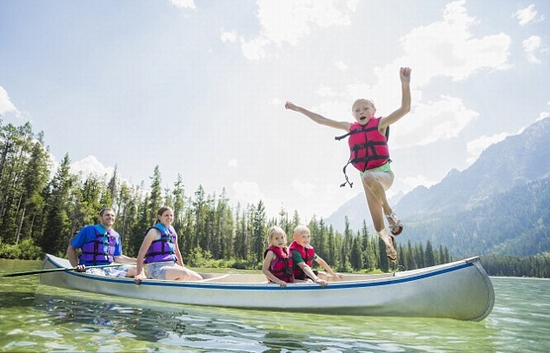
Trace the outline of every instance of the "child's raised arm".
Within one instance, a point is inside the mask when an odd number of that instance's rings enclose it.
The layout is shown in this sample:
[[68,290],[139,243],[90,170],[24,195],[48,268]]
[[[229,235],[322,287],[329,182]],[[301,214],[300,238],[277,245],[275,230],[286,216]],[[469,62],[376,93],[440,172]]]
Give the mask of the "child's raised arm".
[[379,126],[379,130],[382,131],[388,126],[396,122],[410,111],[411,107],[411,100],[410,83],[411,69],[407,67],[402,67],[404,68],[400,68],[400,76],[402,91],[402,98],[401,107],[386,117],[381,119]]
[[345,131],[349,131],[350,126],[350,122],[341,121],[337,121],[326,118],[318,114],[296,105],[294,103],[286,101],[285,108],[301,113],[317,123],[323,125],[338,129],[341,129]]

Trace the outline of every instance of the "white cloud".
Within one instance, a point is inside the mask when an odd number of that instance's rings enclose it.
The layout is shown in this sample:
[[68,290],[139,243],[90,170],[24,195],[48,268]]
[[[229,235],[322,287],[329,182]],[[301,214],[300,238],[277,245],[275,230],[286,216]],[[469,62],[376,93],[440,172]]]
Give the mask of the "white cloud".
[[266,200],[258,185],[256,182],[242,181],[244,182],[235,182],[231,185],[235,193],[235,200],[240,203],[245,205],[250,204],[254,204],[261,200]]
[[266,57],[268,48],[272,46],[280,46],[284,44],[296,45],[311,33],[311,25],[316,25],[320,27],[341,26],[350,25],[349,13],[355,10],[355,0],[343,5],[339,2],[332,0],[281,0],[277,1],[267,0],[258,0],[258,18],[261,29],[257,37],[249,40],[241,36],[240,38],[242,51],[246,58],[253,60],[258,60]]
[[233,43],[237,41],[237,35],[235,31],[226,31],[222,30],[221,37],[222,42],[228,42]]
[[392,70],[397,66],[409,66],[414,68],[414,85],[425,86],[433,76],[447,76],[456,81],[463,80],[479,70],[484,69],[503,70],[509,68],[508,59],[511,40],[508,35],[501,33],[477,38],[472,35],[469,28],[480,22],[476,19],[468,16],[465,6],[465,0],[460,0],[447,5],[443,14],[443,20],[429,25],[416,28],[401,39],[406,56],[398,59],[386,67]]
[[262,30],[263,35],[271,41],[278,45],[286,42],[292,45],[297,45],[300,39],[308,35],[311,30],[309,24],[315,24],[321,27],[329,27],[335,25],[350,25],[349,17],[341,10],[337,8],[338,4],[332,0],[281,0],[277,1],[267,0],[260,0],[258,3],[259,9],[258,16]]
[[320,96],[325,97],[332,97],[337,95],[332,89],[331,87],[323,86],[316,91],[314,92]]
[[259,37],[254,39],[250,41],[246,41],[242,36],[240,39],[242,52],[245,57],[250,60],[257,60],[262,59],[266,57],[266,46],[271,43],[264,37]]
[[412,190],[420,185],[422,185],[429,188],[429,187],[438,183],[439,181],[434,180],[426,178],[424,175],[416,175],[418,176],[413,176],[401,178],[400,181],[402,185],[405,185],[399,190],[406,193]]
[[[538,117],[537,121],[547,118],[549,118],[550,116],[550,111],[544,111],[539,114],[539,119]],[[548,100],[547,105],[550,106],[550,101],[549,102]]]
[[238,162],[237,159],[232,159],[228,161],[227,165],[230,167],[236,167],[238,166]]
[[538,36],[533,35],[527,39],[522,42],[522,46],[523,48],[528,61],[531,63],[535,63],[538,64],[542,62],[537,58],[536,53],[537,55],[537,51],[540,47],[541,43],[541,38]]
[[416,145],[426,145],[441,140],[445,140],[459,136],[460,132],[480,115],[477,112],[467,109],[462,100],[459,98],[447,96],[441,96],[439,101],[425,103],[420,103],[415,106],[414,112],[407,115],[399,121],[399,129],[395,129],[391,133],[402,137],[393,139],[392,147],[399,148]]
[[170,0],[170,3],[179,8],[185,8],[196,9],[196,7],[194,1],[195,0]]
[[341,61],[337,61],[335,64],[336,67],[340,70],[344,72],[348,70],[348,66],[343,62]]
[[293,188],[296,194],[299,195],[299,198],[310,198],[315,196],[316,187],[314,184],[307,182],[303,182],[299,180],[293,179],[292,184]]
[[[354,97],[356,98],[350,98],[354,100],[358,97],[362,97],[374,100],[375,95],[376,91],[371,85],[364,83],[356,83],[347,85],[346,90],[349,97]],[[348,103],[349,107],[345,110],[351,112],[351,103]],[[375,105],[379,108],[378,102],[374,101]]]
[[351,0],[347,1],[347,7],[350,11],[355,12],[357,8],[357,5],[359,0]]
[[[439,140],[457,137],[463,129],[479,116],[477,112],[467,109],[460,97],[441,96],[438,102],[422,102],[422,91],[414,88],[426,86],[433,77],[446,76],[455,81],[463,80],[482,69],[504,70],[510,67],[508,61],[511,38],[503,33],[481,37],[474,37],[469,29],[480,21],[467,15],[464,0],[460,0],[448,4],[443,13],[443,19],[425,26],[417,27],[401,39],[405,55],[382,67],[375,68],[376,80],[375,84],[355,83],[347,86],[346,93],[352,99],[359,97],[373,99],[377,107],[378,115],[387,115],[397,107],[395,97],[400,91],[400,82],[397,68],[403,66],[413,67],[412,80],[413,111],[399,122],[400,128],[391,133],[395,135],[402,136],[402,138],[396,138],[392,144],[395,149],[415,145],[427,145]],[[331,110],[326,102],[324,111],[332,111],[342,106],[341,102],[333,102]],[[321,95],[326,89],[316,92]],[[349,102],[349,97],[343,99]],[[346,111],[350,111],[346,104]]]
[[517,10],[512,16],[514,19],[514,17],[518,19],[518,23],[520,26],[524,26],[530,23],[535,22],[539,22],[543,20],[544,20],[544,16],[541,15],[538,19],[537,16],[538,12],[535,8],[535,6],[536,5],[532,4],[527,7],[522,9]]
[[471,141],[467,143],[467,149],[470,154],[470,156],[467,161],[467,162],[471,164],[475,162],[483,151],[489,147],[489,146],[504,140],[507,136],[511,135],[508,133],[501,133],[490,136],[486,136],[484,135],[475,140]]
[[79,161],[73,162],[70,167],[70,172],[74,174],[82,173],[83,177],[88,177],[86,176],[92,175],[100,177],[107,176],[109,179],[114,173],[114,167],[105,167],[94,155],[90,155]]
[[0,87],[0,115],[3,114],[10,112],[17,112],[17,108],[15,106],[11,101],[6,90],[1,86]]
[[[342,112],[349,112],[349,119],[352,119],[351,106],[350,99],[345,98],[339,100],[337,99],[329,100],[317,106],[314,106],[310,109],[313,111],[319,113],[328,117],[337,117],[342,116]],[[321,90],[317,90],[316,93],[321,94],[326,91]]]
[[277,106],[281,106],[285,103],[281,99],[277,97],[273,97],[273,98],[269,100],[269,104],[272,105]]

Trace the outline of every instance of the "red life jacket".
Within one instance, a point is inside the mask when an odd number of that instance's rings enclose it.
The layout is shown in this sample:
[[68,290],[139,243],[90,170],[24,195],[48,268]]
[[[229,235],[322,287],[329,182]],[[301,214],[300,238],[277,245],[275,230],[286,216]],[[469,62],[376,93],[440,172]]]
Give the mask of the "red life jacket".
[[346,168],[350,163],[361,172],[378,167],[390,161],[389,150],[387,142],[388,138],[389,128],[386,128],[386,135],[380,133],[378,129],[379,122],[381,118],[371,118],[365,126],[358,123],[352,123],[350,126],[350,131],[346,134],[342,136],[336,137],[337,141],[349,135],[348,143],[350,150],[350,156],[349,160],[343,169],[346,178],[346,182],[340,186],[351,185],[346,174]]
[[[298,251],[306,264],[311,267],[313,263],[315,252],[314,248],[311,246],[305,248],[294,241],[290,245],[290,250]],[[298,279],[305,279],[306,276],[302,269],[296,264],[294,266],[294,277]]]
[[277,257],[273,260],[270,265],[270,271],[274,276],[283,281],[289,283],[294,283],[293,266],[293,261],[291,253],[287,247],[280,248],[275,246],[269,246],[264,252],[264,259],[266,256],[268,251],[272,251]]

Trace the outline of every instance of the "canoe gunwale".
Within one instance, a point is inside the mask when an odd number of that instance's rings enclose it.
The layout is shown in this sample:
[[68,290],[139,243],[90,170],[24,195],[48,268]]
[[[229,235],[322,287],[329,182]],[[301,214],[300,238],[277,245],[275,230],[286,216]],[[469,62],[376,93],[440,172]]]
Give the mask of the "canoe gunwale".
[[[267,281],[258,283],[245,283],[239,284],[234,282],[216,283],[214,281],[219,278],[210,278],[199,281],[187,282],[167,280],[146,279],[142,280],[140,286],[180,287],[199,288],[206,287],[212,289],[267,290],[271,291],[276,287],[288,291],[335,290],[381,286],[411,282],[440,275],[451,272],[461,270],[467,267],[473,266],[473,263],[465,263],[460,265],[428,272],[423,272],[409,276],[402,276],[383,277],[379,279],[373,279],[344,282],[334,281],[324,288],[314,283],[298,283],[288,284],[286,288],[281,288],[272,284],[267,283]],[[118,283],[126,283],[135,284],[133,278],[117,278],[72,271],[66,271],[66,275],[92,279],[95,281]],[[53,265],[60,267],[57,263],[52,262]],[[227,274],[219,277],[225,277],[232,274]]]

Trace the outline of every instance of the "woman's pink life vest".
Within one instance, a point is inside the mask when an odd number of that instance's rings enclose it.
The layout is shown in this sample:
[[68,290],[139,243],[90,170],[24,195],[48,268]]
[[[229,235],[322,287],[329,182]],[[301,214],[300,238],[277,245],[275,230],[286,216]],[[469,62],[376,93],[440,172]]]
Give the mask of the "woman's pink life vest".
[[293,261],[292,256],[290,250],[286,247],[281,248],[274,246],[269,246],[264,252],[264,259],[266,256],[268,251],[272,251],[277,257],[273,260],[270,265],[270,271],[274,276],[283,281],[289,283],[294,283],[293,266]]

